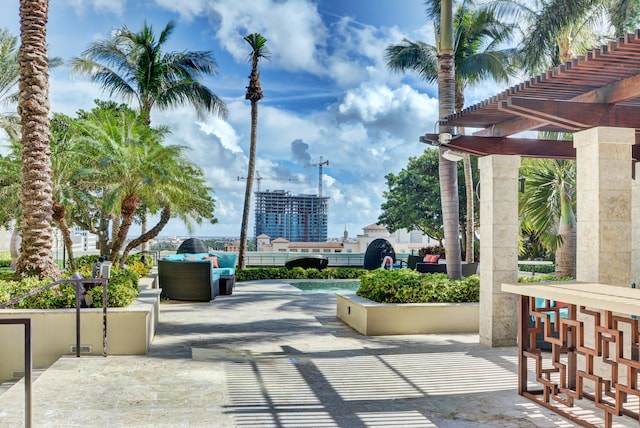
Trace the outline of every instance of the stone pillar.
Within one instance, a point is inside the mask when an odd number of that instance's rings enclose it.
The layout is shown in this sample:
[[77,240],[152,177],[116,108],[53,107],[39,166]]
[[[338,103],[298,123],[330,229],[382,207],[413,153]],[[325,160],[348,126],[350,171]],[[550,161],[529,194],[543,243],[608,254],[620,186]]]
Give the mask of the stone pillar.
[[520,164],[520,156],[500,155],[490,155],[479,158],[480,180],[480,324],[480,344],[496,347],[516,345],[517,335],[517,295],[501,292],[501,283],[516,283],[518,278],[517,258],[518,250],[518,172]]
[[631,238],[632,234],[631,219],[632,174],[631,163],[631,147],[635,142],[635,129],[625,128],[598,127],[574,133],[574,146],[576,150],[577,184],[577,242],[576,277],[578,281],[594,282],[629,287],[631,279]]
[[633,167],[635,171],[635,179],[632,180],[632,197],[631,220],[632,233],[631,234],[632,243],[631,252],[631,281],[634,281],[639,288],[640,286],[640,163],[634,163]]

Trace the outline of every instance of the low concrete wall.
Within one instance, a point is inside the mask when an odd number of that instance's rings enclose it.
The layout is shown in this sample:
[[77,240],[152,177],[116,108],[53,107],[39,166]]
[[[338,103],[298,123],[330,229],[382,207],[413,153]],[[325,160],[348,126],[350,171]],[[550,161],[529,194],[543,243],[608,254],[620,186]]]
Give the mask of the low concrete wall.
[[337,316],[348,325],[360,333],[367,336],[384,335],[419,334],[460,333],[479,333],[479,303],[436,303],[414,304],[382,304],[351,294],[343,294],[337,293]]
[[[135,302],[125,308],[109,308],[107,315],[107,354],[128,355],[145,355],[155,334],[158,320],[161,289],[153,288],[154,280],[141,280],[140,293]],[[76,336],[75,327],[75,309],[56,309],[52,310],[30,309],[2,309],[0,313],[0,318],[30,318],[32,331],[33,368],[38,369],[47,368],[61,356],[75,354]],[[20,325],[0,325],[0,382],[22,376],[24,369],[24,327]],[[81,351],[89,346],[91,352],[82,352],[82,355],[102,356],[103,350],[102,327],[103,321],[101,308],[86,308],[81,310]]]

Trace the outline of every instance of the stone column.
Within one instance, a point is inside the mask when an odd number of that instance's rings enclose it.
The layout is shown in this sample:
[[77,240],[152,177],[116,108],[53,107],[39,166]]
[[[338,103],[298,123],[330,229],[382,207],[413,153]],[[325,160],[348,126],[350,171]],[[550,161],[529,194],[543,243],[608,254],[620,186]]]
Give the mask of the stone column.
[[576,277],[578,281],[594,282],[629,287],[631,279],[631,238],[632,234],[631,219],[632,174],[631,163],[631,147],[635,142],[635,129],[625,128],[598,127],[574,133],[574,146],[576,150],[577,184],[577,244]]
[[516,344],[517,334],[517,299],[515,295],[501,292],[501,283],[517,283],[518,275],[517,263],[518,241],[518,172],[520,164],[520,156],[500,155],[490,155],[479,158],[480,180],[480,305],[480,343],[489,346],[512,346]]
[[634,281],[640,289],[640,163],[634,163],[633,167],[635,171],[635,179],[632,180],[632,197],[631,220],[632,233],[631,234],[632,243],[631,252],[631,281]]

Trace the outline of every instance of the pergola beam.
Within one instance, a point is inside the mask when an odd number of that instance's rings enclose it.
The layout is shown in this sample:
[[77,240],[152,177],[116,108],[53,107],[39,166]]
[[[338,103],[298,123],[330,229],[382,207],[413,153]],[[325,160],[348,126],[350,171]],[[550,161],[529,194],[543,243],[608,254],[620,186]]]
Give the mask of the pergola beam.
[[[460,135],[454,137],[445,147],[478,156],[483,156],[495,154],[512,155],[518,155],[522,157],[560,159],[571,160],[576,158],[576,152],[572,141],[566,140],[549,140],[530,138],[484,137],[473,135]],[[438,145],[439,134],[426,134],[420,137],[420,142],[427,144]],[[640,136],[636,133],[636,144],[632,146],[632,161],[640,161]]]
[[[604,86],[584,93],[572,98],[568,101],[603,104],[612,104],[635,98],[640,97],[640,75],[634,75],[634,76],[620,80]],[[487,136],[504,137],[525,131],[539,128],[551,123],[524,117],[519,117],[492,126],[476,132],[472,135],[481,136]],[[451,124],[455,126],[455,118]]]
[[528,98],[512,97],[500,103],[499,108],[521,116],[548,123],[575,131],[600,126],[631,128],[640,128],[640,107],[636,106],[568,101]]
[[[462,135],[454,137],[445,147],[478,156],[482,156],[494,154],[515,155],[519,155],[524,157],[541,158],[570,159],[575,159],[575,152],[572,141],[562,140],[544,140],[529,138],[483,137],[473,135]],[[432,144],[438,140],[438,134],[427,134],[419,139],[422,143]]]

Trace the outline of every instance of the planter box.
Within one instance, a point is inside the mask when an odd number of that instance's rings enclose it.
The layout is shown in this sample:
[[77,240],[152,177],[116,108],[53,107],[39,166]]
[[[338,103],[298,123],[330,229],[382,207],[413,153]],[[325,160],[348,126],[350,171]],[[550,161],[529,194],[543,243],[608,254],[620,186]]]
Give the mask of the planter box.
[[[107,317],[107,353],[113,355],[146,355],[155,333],[158,320],[160,296],[161,289],[153,288],[156,280],[148,279],[140,284],[141,291],[137,299],[126,308],[108,308]],[[32,332],[33,369],[47,368],[63,355],[75,354],[76,338],[76,309],[1,309],[0,318],[30,318]],[[0,382],[23,376],[24,368],[24,327],[20,325],[0,325]],[[81,355],[101,356],[103,352],[103,314],[101,308],[82,308],[81,313]]]
[[337,293],[337,316],[348,325],[360,333],[367,336],[384,335],[461,333],[479,333],[479,303],[436,303],[414,304],[382,304],[351,294],[343,294]]

